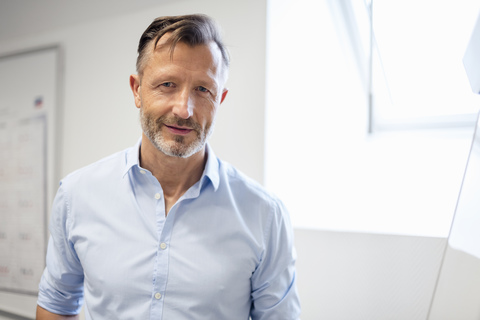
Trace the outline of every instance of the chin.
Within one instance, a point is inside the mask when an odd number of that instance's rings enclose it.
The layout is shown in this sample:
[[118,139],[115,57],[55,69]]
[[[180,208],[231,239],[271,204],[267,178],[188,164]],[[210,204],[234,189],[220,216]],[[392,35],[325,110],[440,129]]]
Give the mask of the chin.
[[168,156],[180,158],[188,158],[201,151],[204,147],[206,143],[193,143],[189,145],[178,145],[178,142],[166,143],[163,139],[159,139],[162,141],[155,141],[154,145],[157,149],[163,153]]

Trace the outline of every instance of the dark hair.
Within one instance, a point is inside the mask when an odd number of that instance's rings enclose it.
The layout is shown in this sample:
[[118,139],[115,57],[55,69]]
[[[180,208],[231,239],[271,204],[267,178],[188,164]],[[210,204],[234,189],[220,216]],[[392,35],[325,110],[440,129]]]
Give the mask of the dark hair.
[[206,15],[200,14],[192,14],[194,15],[168,16],[156,18],[144,32],[140,39],[138,47],[138,54],[136,66],[137,73],[141,74],[143,70],[147,47],[150,42],[154,41],[154,49],[161,37],[171,31],[171,36],[168,41],[170,44],[170,50],[172,55],[177,42],[182,42],[192,46],[206,44],[212,41],[216,43],[221,52],[224,65],[226,70],[229,68],[229,58],[227,50],[222,42],[219,29],[214,20]]

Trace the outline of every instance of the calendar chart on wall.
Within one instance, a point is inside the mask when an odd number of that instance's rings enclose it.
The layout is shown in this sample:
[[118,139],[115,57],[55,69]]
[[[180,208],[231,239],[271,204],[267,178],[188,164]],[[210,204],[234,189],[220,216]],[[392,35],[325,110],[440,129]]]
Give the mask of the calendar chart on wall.
[[57,155],[55,134],[59,132],[56,125],[58,116],[58,51],[58,47],[49,47],[0,56],[0,291],[36,295],[38,291],[38,285],[45,266],[49,203],[56,188],[56,161]]

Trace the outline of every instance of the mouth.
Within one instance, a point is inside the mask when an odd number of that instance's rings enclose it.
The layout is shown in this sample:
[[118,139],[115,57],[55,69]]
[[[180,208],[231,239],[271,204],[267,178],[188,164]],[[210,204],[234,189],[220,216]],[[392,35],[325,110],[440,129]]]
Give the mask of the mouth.
[[172,133],[178,135],[185,135],[193,131],[193,129],[186,127],[182,127],[178,126],[166,125],[165,123],[165,127]]

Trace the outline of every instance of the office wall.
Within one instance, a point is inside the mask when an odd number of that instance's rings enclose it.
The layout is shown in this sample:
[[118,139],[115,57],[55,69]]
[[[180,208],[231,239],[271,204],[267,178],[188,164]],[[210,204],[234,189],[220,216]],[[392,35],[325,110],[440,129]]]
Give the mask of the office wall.
[[302,320],[317,320],[321,319],[340,320],[426,320],[428,311],[446,242],[446,238],[342,232],[302,229],[295,229],[295,239],[298,256],[297,263],[298,285],[302,308]]
[[[134,105],[128,79],[130,74],[135,72],[136,49],[140,35],[156,16],[205,12],[215,18],[223,29],[224,39],[232,57],[229,83],[229,94],[219,111],[215,131],[210,141],[218,156],[232,163],[259,182],[263,181],[263,145],[265,73],[266,1],[253,0],[237,1],[206,0],[154,1],[149,0],[127,1],[90,1],[81,2],[92,8],[77,7],[77,14],[60,1],[43,0],[28,2],[0,2],[1,29],[0,34],[0,55],[17,52],[52,44],[60,44],[63,52],[63,81],[59,84],[63,92],[60,123],[62,131],[61,156],[57,174],[59,178],[76,169],[134,144],[141,135],[137,111]],[[0,309],[31,316],[35,307],[36,297],[0,293]],[[5,25],[7,17],[11,24]],[[121,11],[117,6],[125,6]],[[82,14],[88,16],[81,20]]]
[[[109,154],[134,144],[140,135],[137,110],[134,106],[128,83],[128,76],[133,73],[138,37],[154,17],[162,15],[202,12],[212,15],[222,26],[232,57],[232,65],[228,84],[230,92],[219,113],[216,130],[211,141],[218,156],[232,163],[261,183],[263,179],[265,59],[265,34],[266,0],[223,1],[219,0],[150,1],[136,1],[146,7],[133,10],[93,16],[86,21],[63,19],[65,8],[49,8],[61,22],[61,28],[51,23],[51,29],[23,17],[22,12],[29,10],[23,2],[11,2],[12,12],[18,15],[12,21],[24,20],[24,24],[9,33],[4,27],[0,33],[0,54],[19,51],[49,44],[61,44],[64,54],[62,119],[61,124],[63,128],[59,177]],[[442,239],[418,238],[398,236],[383,236],[298,229],[296,233],[298,254],[299,286],[304,311],[302,320],[331,319],[420,319],[432,289],[432,278],[437,269],[440,255],[438,249],[443,244]],[[30,317],[35,313],[36,297],[0,293],[0,309]],[[35,8],[36,15],[41,16],[48,13]],[[414,305],[408,304],[418,297],[422,297]],[[117,6],[119,2],[111,0],[109,5]],[[4,10],[5,2],[1,2],[0,10]]]
[[[298,257],[297,262],[297,281],[302,307],[301,320],[426,320],[428,310],[446,241],[442,238],[326,231],[322,230],[295,229],[295,239]],[[17,295],[7,295],[0,292],[0,309],[18,313],[28,317],[34,315],[35,299]]]
[[[256,180],[263,181],[263,146],[265,59],[265,29],[266,1],[235,1],[227,2],[218,0],[196,1],[158,1],[161,5],[152,6],[150,1],[144,0],[137,3],[148,3],[149,7],[141,11],[138,7],[132,12],[104,18],[98,17],[92,21],[68,26],[38,34],[34,29],[38,21],[26,21],[22,24],[16,24],[11,28],[22,28],[26,31],[11,30],[13,34],[21,34],[21,37],[12,38],[5,32],[0,33],[0,54],[13,52],[54,43],[62,44],[64,51],[64,67],[63,140],[60,176],[109,154],[132,145],[140,136],[137,110],[134,105],[127,77],[135,71],[136,49],[140,35],[156,16],[202,12],[213,16],[223,28],[225,42],[233,58],[228,85],[230,92],[218,115],[216,129],[211,141],[218,155],[236,165]],[[46,8],[55,14],[53,18],[63,15],[58,8]],[[6,5],[2,3],[0,9],[7,10],[12,6],[25,6],[14,3]],[[109,1],[112,6],[116,6],[116,1]]]

